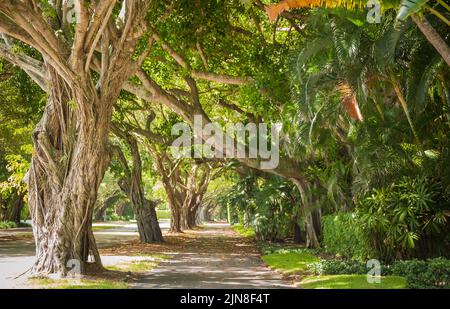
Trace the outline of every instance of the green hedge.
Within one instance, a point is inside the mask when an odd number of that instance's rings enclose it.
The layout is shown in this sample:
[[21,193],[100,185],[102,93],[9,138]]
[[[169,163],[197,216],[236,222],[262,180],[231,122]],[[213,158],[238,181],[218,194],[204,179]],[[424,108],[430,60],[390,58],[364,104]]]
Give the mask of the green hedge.
[[[381,267],[381,276],[391,275],[398,276],[406,278],[407,288],[418,289],[446,289],[450,288],[450,260],[439,258],[434,259],[422,260],[408,260],[395,262],[391,265]],[[309,273],[317,275],[341,275],[364,274],[368,271],[364,262],[353,260],[322,260],[318,262],[308,264],[307,269]]]
[[325,252],[353,259],[363,260],[373,256],[373,253],[369,246],[363,233],[360,229],[355,215],[351,213],[337,213],[337,214],[325,216],[323,218],[323,245]]
[[317,275],[324,275],[347,274],[366,274],[367,272],[366,264],[362,262],[354,260],[346,260],[342,261],[338,260],[322,260],[319,262],[313,263],[308,265],[308,272]]
[[[367,274],[369,270],[366,263],[361,261],[355,260],[327,260],[321,259],[319,262],[310,264],[308,266],[308,271],[313,274],[320,275],[354,274]],[[392,274],[388,266],[381,265],[381,275],[383,276]]]
[[442,289],[450,289],[450,260],[442,258],[434,258],[436,259],[420,260],[415,260],[397,261],[390,267],[390,271],[392,274],[402,276],[406,278],[408,287],[414,289],[429,289],[433,288]]

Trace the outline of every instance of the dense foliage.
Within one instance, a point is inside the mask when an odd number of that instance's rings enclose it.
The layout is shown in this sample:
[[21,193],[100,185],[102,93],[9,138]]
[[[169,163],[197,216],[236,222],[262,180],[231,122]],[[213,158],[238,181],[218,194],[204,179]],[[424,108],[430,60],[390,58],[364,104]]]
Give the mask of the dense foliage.
[[[119,95],[118,90],[110,110],[105,110],[105,150],[102,171],[98,176],[99,190],[90,193],[96,197],[94,216],[96,220],[134,219],[146,203],[157,209],[170,209],[172,222],[180,216],[191,216],[187,229],[204,219],[226,219],[259,241],[303,243],[322,252],[351,260],[318,262],[312,272],[323,274],[362,274],[365,270],[364,260],[375,258],[392,265],[392,273],[406,277],[410,287],[440,287],[442,282],[448,282],[447,261],[433,258],[450,256],[450,65],[448,51],[449,8],[440,1],[382,1],[383,13],[379,23],[368,22],[366,10],[352,1],[292,1],[265,7],[280,2],[254,0],[200,1],[150,1],[141,40],[132,50],[136,66]],[[0,220],[16,221],[29,216],[22,208],[27,194],[26,177],[32,155],[51,156],[44,150],[37,152],[30,139],[48,98],[23,70],[6,62],[15,55],[28,56],[41,63],[42,54],[24,43],[4,37],[1,41],[0,82]],[[224,128],[229,122],[282,124],[278,167],[267,171],[260,167],[260,158],[243,159],[179,158],[170,152],[173,126],[180,122],[192,127],[195,114]],[[102,35],[107,44],[92,51],[94,65],[85,68],[90,81],[86,93],[100,93],[101,75],[111,77],[99,68],[109,60],[110,39],[115,37]],[[40,1],[45,19],[53,25],[58,18],[51,1]],[[74,152],[70,139],[60,139],[70,145],[70,153],[58,154],[55,164],[70,164]],[[82,115],[76,101],[64,102],[69,114]],[[67,33],[66,41],[73,40],[75,25],[68,25]],[[79,138],[79,120],[73,122],[73,139]],[[119,17],[120,5],[112,4],[112,17]],[[52,127],[60,135],[60,123]],[[8,46],[14,54],[5,52]],[[244,136],[242,144],[250,142]]]
[[446,289],[450,288],[450,260],[439,258],[434,259],[399,261],[393,264],[389,272],[395,274],[405,277],[409,288],[418,289],[426,289],[435,288]]
[[324,216],[322,221],[323,225],[323,248],[325,252],[344,257],[363,260],[373,257],[374,252],[370,252],[370,248],[367,243],[367,237],[362,228],[359,220],[354,213],[338,213],[336,214]]

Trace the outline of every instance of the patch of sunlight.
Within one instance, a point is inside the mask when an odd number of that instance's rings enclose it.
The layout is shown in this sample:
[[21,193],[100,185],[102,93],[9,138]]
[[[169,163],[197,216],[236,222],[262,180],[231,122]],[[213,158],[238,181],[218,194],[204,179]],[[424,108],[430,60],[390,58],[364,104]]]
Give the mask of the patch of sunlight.
[[126,282],[110,280],[100,279],[61,279],[39,278],[29,278],[28,283],[32,287],[44,289],[126,289],[130,286]]
[[285,251],[287,252],[281,252],[273,253],[266,255],[262,256],[263,261],[270,267],[280,271],[287,274],[300,273],[306,271],[308,263],[318,262],[320,259],[313,254],[307,251],[303,251],[293,252]]
[[233,225],[232,227],[234,231],[240,235],[245,237],[247,238],[251,238],[255,237],[255,231],[251,228],[246,228],[242,225],[238,224],[239,225]]
[[324,275],[320,276],[310,276],[303,279],[298,285],[300,287],[306,289],[402,289],[406,288],[406,282],[405,278],[397,276],[382,276],[380,283],[369,283],[367,280],[367,275]]
[[105,230],[114,229],[118,227],[116,226],[104,226],[98,225],[96,226],[92,226],[92,231],[98,231]]
[[140,273],[149,271],[157,267],[161,261],[166,260],[169,258],[167,255],[161,254],[155,254],[151,255],[148,255],[149,258],[141,260],[130,261],[117,264],[104,267],[107,269],[115,271],[127,271],[136,273]]

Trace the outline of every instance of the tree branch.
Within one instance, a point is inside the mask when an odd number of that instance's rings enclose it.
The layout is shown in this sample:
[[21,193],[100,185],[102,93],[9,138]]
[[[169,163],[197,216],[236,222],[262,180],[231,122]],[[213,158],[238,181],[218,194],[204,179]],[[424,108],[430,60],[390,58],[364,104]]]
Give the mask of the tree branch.
[[180,100],[162,88],[141,69],[138,69],[137,76],[141,81],[148,92],[152,94],[150,101],[161,103],[165,105],[174,111],[174,112],[179,114],[186,119],[189,119],[192,124],[193,118],[193,111],[191,106],[185,102]]
[[76,70],[80,70],[83,68],[83,64],[82,60],[85,57],[81,57],[84,52],[84,46],[89,20],[88,14],[87,10],[85,6],[86,4],[84,0],[75,0],[74,5],[76,17],[75,35],[72,50],[71,61],[72,59],[73,66]]
[[47,73],[43,63],[23,53],[19,52],[12,52],[11,49],[12,47],[0,42],[0,55],[8,61],[19,67],[25,71],[41,88],[43,90],[47,92],[48,91],[46,81],[47,77]]
[[206,72],[193,71],[191,74],[193,78],[219,83],[234,85],[245,85],[249,84],[252,80],[251,78],[247,77],[236,77],[228,75],[222,74],[218,74],[214,73]]
[[159,35],[153,29],[153,38],[161,45],[162,49],[168,53],[177,63],[181,67],[187,70],[191,71],[190,73],[193,78],[205,80],[213,82],[235,85],[245,85],[249,83],[251,79],[247,77],[236,77],[228,75],[223,74],[219,74],[208,72],[203,72],[199,71],[191,70],[191,67],[187,61],[169,45],[163,41]]
[[237,105],[231,104],[227,102],[223,99],[221,97],[218,102],[219,105],[225,108],[233,110],[239,113],[240,114],[245,116],[255,123],[259,123],[258,122],[256,118],[255,115],[252,114],[243,110],[239,107]]
[[[93,54],[101,36],[103,35],[108,24],[115,4],[117,0],[103,0],[98,3],[95,10],[95,14],[92,19],[92,21],[88,29],[84,46],[84,50],[88,51],[87,56],[85,67],[85,72],[88,72]],[[103,50],[103,57],[105,57],[105,50]]]

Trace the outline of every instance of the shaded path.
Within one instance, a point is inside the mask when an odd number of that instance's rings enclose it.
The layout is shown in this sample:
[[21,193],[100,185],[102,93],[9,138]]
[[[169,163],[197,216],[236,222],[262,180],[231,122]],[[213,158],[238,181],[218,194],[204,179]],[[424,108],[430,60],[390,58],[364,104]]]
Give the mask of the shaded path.
[[[22,288],[27,280],[26,276],[17,277],[30,269],[34,262],[35,258],[35,245],[32,233],[31,228],[19,228],[8,230],[0,230],[0,289],[11,288]],[[95,237],[99,248],[104,248],[139,239],[139,237],[136,224],[123,222],[119,223],[96,223],[92,226],[112,227],[107,229],[105,228],[94,232]],[[102,263],[105,265],[112,265],[129,258],[125,255],[123,256],[114,256],[102,257]],[[164,231],[168,229],[170,225],[168,220],[160,220],[159,223],[162,230]]]
[[157,268],[150,272],[137,282],[134,287],[139,289],[148,288],[183,288],[187,289],[198,288],[217,288],[232,289],[237,288],[250,289],[255,288],[259,289],[276,288],[293,288],[290,284],[282,279],[281,275],[271,270],[264,265],[260,258],[259,252],[253,244],[234,233],[227,224],[207,224],[202,229],[186,233],[185,245],[176,248],[177,252],[164,252],[171,255],[172,259],[162,262]]
[[[206,224],[203,228],[193,231],[188,231],[182,234],[167,234],[168,223],[162,220],[160,224],[166,241],[162,244],[140,244],[135,224],[114,224],[111,229],[104,229],[94,232],[101,253],[103,265],[113,265],[126,260],[157,254],[169,255],[171,259],[161,262],[159,267],[141,277],[135,284],[133,288],[223,288],[227,289],[240,288],[291,288],[292,286],[277,273],[266,267],[260,259],[260,255],[254,244],[238,235],[226,224]],[[30,233],[30,229],[5,231],[0,232],[0,288],[22,288],[27,276],[13,279],[19,274],[28,269],[34,261],[34,242],[32,237],[23,237],[25,233]]]

